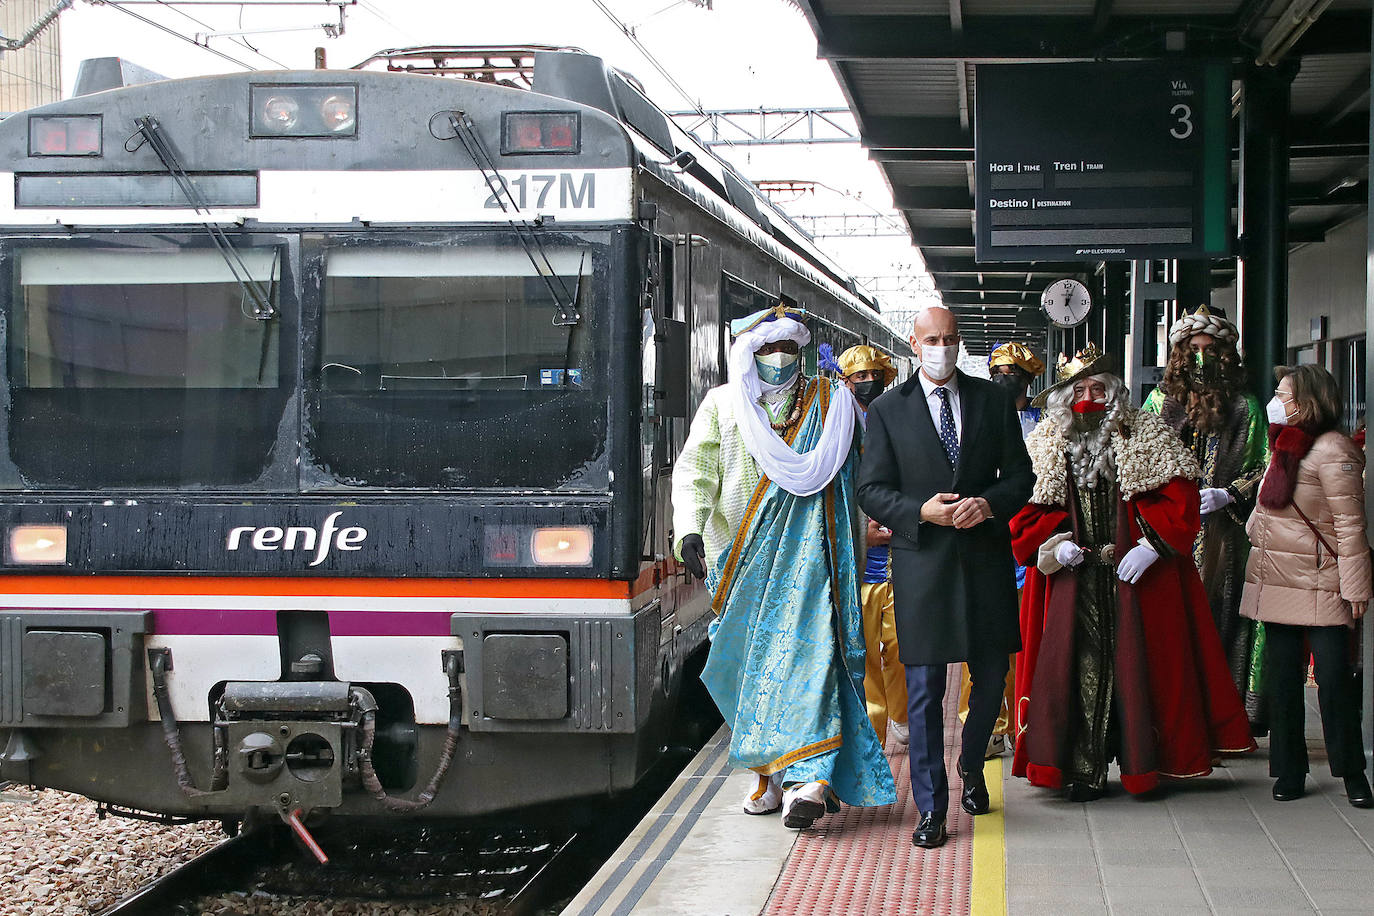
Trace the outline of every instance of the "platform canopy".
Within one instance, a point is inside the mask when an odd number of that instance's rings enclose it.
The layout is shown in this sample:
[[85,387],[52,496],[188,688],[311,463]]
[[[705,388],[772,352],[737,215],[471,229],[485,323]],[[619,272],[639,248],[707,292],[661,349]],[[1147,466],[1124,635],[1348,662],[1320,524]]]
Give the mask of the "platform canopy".
[[[1371,17],[1369,0],[797,0],[818,37],[819,56],[829,61],[857,119],[865,148],[880,166],[945,304],[959,313],[970,351],[980,354],[995,342],[1012,338],[1044,344],[1047,324],[1039,309],[1040,295],[1052,280],[1073,276],[1091,284],[1101,264],[1078,262],[979,263],[974,258],[974,119],[979,64],[1156,59],[1178,56],[1233,61],[1234,112],[1240,111],[1243,81],[1256,67],[1292,70],[1287,242],[1290,247],[1321,241],[1327,231],[1367,209]],[[1210,280],[1217,288],[1235,282],[1235,258],[1210,261]],[[1114,129],[1110,115],[1065,110],[1063,117],[1095,119],[1104,132]],[[1239,140],[1232,139],[1232,170],[1239,175]]]

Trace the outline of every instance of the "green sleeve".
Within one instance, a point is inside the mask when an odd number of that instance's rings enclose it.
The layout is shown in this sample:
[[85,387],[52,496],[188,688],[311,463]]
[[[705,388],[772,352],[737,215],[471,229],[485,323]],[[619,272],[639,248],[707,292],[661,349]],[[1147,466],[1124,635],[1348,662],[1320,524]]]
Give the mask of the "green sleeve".
[[1267,466],[1268,457],[1267,422],[1257,398],[1251,394],[1246,394],[1245,401],[1249,417],[1244,455],[1239,475],[1227,488],[1234,501],[1225,509],[1237,523],[1243,525],[1253,509],[1260,484]]
[[1156,414],[1160,414],[1165,397],[1162,387],[1156,387],[1146,399],[1142,406],[1142,410]]

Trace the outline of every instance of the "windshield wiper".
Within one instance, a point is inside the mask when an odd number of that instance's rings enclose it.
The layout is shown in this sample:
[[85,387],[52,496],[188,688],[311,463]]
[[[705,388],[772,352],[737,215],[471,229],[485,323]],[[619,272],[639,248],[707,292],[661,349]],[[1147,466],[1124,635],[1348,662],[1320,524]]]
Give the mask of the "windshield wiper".
[[[482,175],[494,199],[509,218],[508,222],[538,275],[542,278],[558,311],[553,322],[556,326],[572,326],[578,324],[581,318],[578,307],[582,277],[580,267],[576,291],[570,291],[564,279],[556,273],[537,233],[536,226],[525,218],[506,184],[501,178],[471,119],[462,111],[447,110],[438,112],[430,118],[429,129],[432,136],[443,141],[458,139]],[[435,124],[442,117],[452,131],[451,136],[441,136],[435,132]]]
[[[126,140],[125,149],[132,154],[147,142],[163,166],[196,212],[209,216],[209,205],[182,165],[166,139],[156,119],[150,115],[134,119],[138,130]],[[206,220],[203,226],[244,295],[252,302],[252,318],[265,321],[275,318],[277,313],[271,291],[253,278],[249,269],[225,232],[218,226]],[[274,276],[276,261],[274,257],[273,268]]]

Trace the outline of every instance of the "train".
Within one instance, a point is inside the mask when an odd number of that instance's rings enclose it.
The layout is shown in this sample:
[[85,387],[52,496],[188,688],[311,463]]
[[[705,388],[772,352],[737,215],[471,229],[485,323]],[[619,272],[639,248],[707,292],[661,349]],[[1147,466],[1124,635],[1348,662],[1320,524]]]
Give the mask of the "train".
[[650,101],[633,77],[576,48],[514,47],[389,49],[352,69],[238,73],[107,86],[0,121],[0,289],[4,293],[0,413],[0,778],[83,794],[113,814],[169,820],[396,816],[462,818],[618,793],[635,785],[665,750],[687,671],[707,646],[708,596],[673,558],[669,479],[695,405],[725,377],[728,321],[780,302],[808,310],[815,335],[805,365],[815,373],[817,345],[872,344],[910,365],[871,300],[757,189]]

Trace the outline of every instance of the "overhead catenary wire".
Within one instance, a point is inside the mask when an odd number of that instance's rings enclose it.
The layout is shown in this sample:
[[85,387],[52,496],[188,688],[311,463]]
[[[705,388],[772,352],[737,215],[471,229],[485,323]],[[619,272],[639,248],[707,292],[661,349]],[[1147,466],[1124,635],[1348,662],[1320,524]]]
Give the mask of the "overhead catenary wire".
[[689,105],[698,113],[705,116],[705,110],[698,100],[694,99],[657,59],[649,49],[638,39],[633,30],[622,20],[601,0],[590,0],[640,52],[650,64]]
[[94,5],[108,6],[121,12],[147,25],[151,26],[172,36],[219,57],[248,71],[257,71],[257,67],[242,61],[214,48],[198,43],[194,39],[179,32],[174,29],[143,16],[113,0],[86,0]]
[[[192,22],[207,29],[213,28],[208,23],[184,11],[181,7],[186,4],[167,2],[163,0],[155,0],[156,4],[172,11]],[[288,65],[264,53],[244,40],[237,38],[229,39],[282,69],[291,69]],[[240,20],[242,16],[243,7],[249,4],[241,4],[240,9]],[[206,44],[201,47],[208,47]]]
[[418,44],[424,44],[425,40],[396,24],[396,22],[387,16],[373,3],[368,0],[358,0],[359,7],[403,37]]

